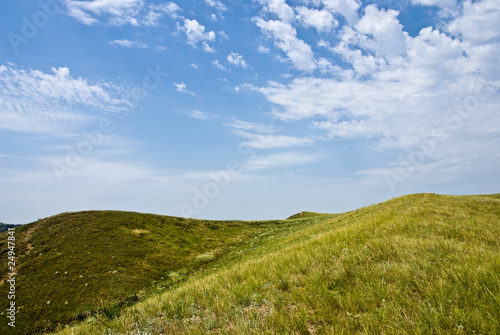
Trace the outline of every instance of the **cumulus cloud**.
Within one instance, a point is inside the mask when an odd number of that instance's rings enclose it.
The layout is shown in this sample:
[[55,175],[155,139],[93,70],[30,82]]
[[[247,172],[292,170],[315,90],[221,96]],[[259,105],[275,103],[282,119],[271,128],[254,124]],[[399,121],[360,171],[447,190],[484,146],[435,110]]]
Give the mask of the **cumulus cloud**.
[[462,40],[470,57],[476,64],[484,76],[490,75],[496,78],[500,77],[499,57],[500,53],[500,31],[498,28],[498,22],[500,22],[500,2],[493,0],[485,0],[480,2],[476,2],[466,1],[463,6],[463,15],[451,21],[448,26],[448,31]]
[[248,64],[246,62],[243,58],[243,56],[237,53],[233,52],[231,52],[226,58],[228,62],[236,66],[237,66],[241,67],[245,69],[248,68]]
[[263,11],[274,14],[282,21],[286,23],[292,23],[295,19],[295,14],[293,9],[287,4],[285,0],[255,0],[263,6]]
[[358,18],[358,11],[361,6],[360,1],[356,0],[311,0],[317,6],[322,5],[326,9],[333,13],[337,13],[342,15],[350,25],[354,24]]
[[294,8],[297,12],[298,16],[298,20],[304,25],[308,27],[313,27],[319,32],[329,32],[334,30],[338,26],[338,22],[330,11],[326,10],[310,9],[303,6]]
[[289,59],[297,70],[309,72],[315,70],[316,66],[313,52],[310,46],[302,40],[298,38],[296,30],[288,23],[277,20],[272,20],[266,21],[258,17],[255,21],[257,25],[265,34],[274,39],[275,46],[284,51]]
[[455,0],[411,0],[411,4],[413,5],[430,6],[435,6],[441,8],[441,12],[440,14],[444,16],[449,16],[457,13],[458,11],[457,1]]
[[363,34],[367,38],[361,39],[360,43],[367,49],[372,50],[376,55],[387,59],[392,60],[404,54],[407,48],[406,41],[408,37],[407,33],[403,31],[403,27],[399,22],[397,18],[400,12],[393,10],[380,10],[374,5],[370,5],[365,8],[364,15],[355,26],[358,31]]
[[[330,138],[372,138],[379,148],[395,148],[408,149],[427,138],[437,129],[442,130],[439,138],[450,142],[455,136],[446,123],[453,115],[463,123],[472,122],[475,126],[467,131],[472,137],[472,131],[478,138],[487,133],[491,134],[493,124],[500,128],[500,118],[493,112],[500,107],[497,91],[500,86],[500,74],[498,70],[500,40],[496,25],[499,19],[499,5],[493,1],[486,0],[481,2],[465,2],[462,15],[448,22],[448,31],[440,31],[430,27],[422,29],[418,36],[410,37],[405,33],[397,19],[397,11],[381,10],[369,5],[360,20],[351,27],[345,26],[341,32],[341,40],[334,47],[324,40],[318,44],[341,56],[352,66],[355,76],[350,78],[340,76],[330,79],[311,77],[296,78],[287,84],[271,83],[258,89],[275,107],[273,115],[278,118],[292,121],[309,120],[312,127],[326,131]],[[475,106],[478,113],[471,117],[469,112],[457,112]],[[483,92],[478,96],[486,96],[485,92],[491,92],[487,101],[477,98],[477,92]],[[323,67],[327,67],[329,63],[322,61]]]
[[199,24],[197,20],[193,19],[194,20],[185,19],[183,25],[178,28],[180,30],[184,32],[187,38],[187,41],[190,45],[195,46],[200,42],[201,42],[203,49],[208,52],[214,52],[214,50],[208,43],[208,41],[214,41],[216,37],[215,32],[211,31],[206,32],[205,26]]

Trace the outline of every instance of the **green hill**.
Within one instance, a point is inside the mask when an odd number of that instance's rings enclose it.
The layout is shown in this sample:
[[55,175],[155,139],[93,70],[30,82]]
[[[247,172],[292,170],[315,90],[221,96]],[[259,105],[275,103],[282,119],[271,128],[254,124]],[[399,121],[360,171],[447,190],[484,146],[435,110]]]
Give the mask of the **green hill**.
[[[60,321],[68,322],[75,313],[83,320],[69,327],[60,326],[60,334],[370,334],[500,334],[500,194],[479,196],[446,196],[431,194],[418,194],[398,198],[376,205],[343,214],[294,216],[281,221],[243,222],[215,222],[120,212],[92,212],[63,214],[16,229],[19,244],[30,241],[20,259],[18,292],[25,292],[31,297],[24,301],[16,322],[28,322],[33,326],[50,328]],[[48,326],[43,320],[49,317],[53,320]]]
[[[259,236],[259,241],[270,232],[278,233],[287,227],[279,221],[256,222],[226,221],[207,221],[119,211],[90,211],[74,213],[65,213],[17,227],[15,231],[16,243],[16,306],[19,307],[15,329],[8,327],[7,322],[0,322],[0,334],[22,334],[53,330],[59,323],[63,324],[76,320],[82,320],[97,314],[110,318],[118,315],[121,309],[141,299],[144,295],[164,290],[170,286],[184,280],[195,272],[210,266],[214,262],[220,265],[237,261],[242,255],[231,250],[249,249],[249,241]],[[9,286],[7,282],[7,233],[1,233],[0,238],[1,263],[0,291],[3,297],[7,297]],[[1,312],[6,311],[8,300],[1,298]],[[5,313],[1,313],[2,319],[6,317]]]

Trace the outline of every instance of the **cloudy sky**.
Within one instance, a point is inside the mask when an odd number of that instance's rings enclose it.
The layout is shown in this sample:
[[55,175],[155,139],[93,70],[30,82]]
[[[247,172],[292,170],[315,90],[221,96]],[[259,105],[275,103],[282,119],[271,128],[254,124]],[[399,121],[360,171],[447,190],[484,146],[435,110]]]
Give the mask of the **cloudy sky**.
[[200,0],[168,1],[149,0],[1,0],[0,9],[0,222],[25,223],[61,212],[94,209],[114,209],[210,219],[281,219],[300,211],[343,212],[409,193],[426,192],[453,194],[500,193],[500,2],[496,0],[469,1],[447,0]]

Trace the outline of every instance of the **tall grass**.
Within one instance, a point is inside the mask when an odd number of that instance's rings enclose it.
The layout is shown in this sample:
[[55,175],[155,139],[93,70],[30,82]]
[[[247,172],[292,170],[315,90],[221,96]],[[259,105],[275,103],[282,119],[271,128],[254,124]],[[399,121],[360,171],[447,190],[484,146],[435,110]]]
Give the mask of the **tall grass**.
[[442,196],[431,194],[420,194],[398,198],[381,204],[334,216],[298,218],[291,222],[309,222],[299,230],[292,231],[276,240],[264,241],[260,247],[261,251],[213,272],[200,272],[175,288],[149,297],[124,311],[120,317],[112,320],[98,319],[61,330],[61,334],[332,334],[500,334],[500,199],[499,195],[485,196]]

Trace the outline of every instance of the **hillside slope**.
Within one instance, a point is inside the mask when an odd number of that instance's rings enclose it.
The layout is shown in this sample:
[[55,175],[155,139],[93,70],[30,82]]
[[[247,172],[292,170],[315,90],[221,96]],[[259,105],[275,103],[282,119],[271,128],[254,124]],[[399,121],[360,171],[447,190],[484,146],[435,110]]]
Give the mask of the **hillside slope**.
[[[295,227],[283,221],[250,222],[234,221],[204,221],[148,214],[114,211],[87,211],[89,212],[64,213],[15,228],[16,246],[16,306],[18,310],[15,329],[8,327],[7,322],[0,322],[0,334],[33,334],[37,332],[53,330],[57,325],[84,319],[96,314],[111,318],[119,314],[121,309],[141,299],[147,294],[161,291],[184,280],[195,272],[208,267],[212,268],[234,263],[242,258],[243,252],[257,246],[260,241],[271,235],[284,234]],[[0,307],[4,319],[8,302],[7,293],[9,286],[7,282],[7,232],[0,234]],[[248,243],[252,238],[255,243]]]
[[260,251],[235,264],[211,272],[201,271],[176,287],[151,296],[124,311],[120,317],[111,320],[98,316],[76,326],[61,330],[60,334],[332,334],[500,334],[500,195],[470,196],[443,196],[431,194],[419,194],[402,197],[380,204],[339,215],[295,219],[294,224],[309,222],[296,231],[290,231],[277,242],[263,241]]

